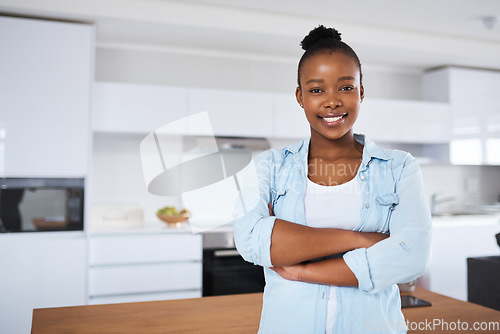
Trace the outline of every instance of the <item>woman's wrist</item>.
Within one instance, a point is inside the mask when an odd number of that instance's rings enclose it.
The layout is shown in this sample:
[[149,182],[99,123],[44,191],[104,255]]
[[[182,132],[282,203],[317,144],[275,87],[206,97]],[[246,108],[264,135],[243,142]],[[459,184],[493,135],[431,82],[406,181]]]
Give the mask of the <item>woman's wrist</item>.
[[307,264],[303,264],[299,265],[299,269],[297,272],[297,281],[306,282],[307,280],[307,273],[310,266],[306,263]]
[[363,232],[352,231],[348,231],[352,233],[351,240],[352,238],[352,245],[351,250],[361,248],[367,248],[371,245],[367,236],[367,233]]
[[347,265],[343,259],[335,258],[312,263],[305,264],[297,271],[296,280],[309,283],[342,286],[358,286],[358,282],[356,277]]

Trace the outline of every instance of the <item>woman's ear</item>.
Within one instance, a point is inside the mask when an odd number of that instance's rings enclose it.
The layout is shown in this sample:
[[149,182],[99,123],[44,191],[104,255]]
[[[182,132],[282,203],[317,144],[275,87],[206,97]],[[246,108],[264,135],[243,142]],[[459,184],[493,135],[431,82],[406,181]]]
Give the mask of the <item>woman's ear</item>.
[[296,89],[295,96],[296,94],[296,99],[300,106],[303,107],[303,102],[301,89],[302,88],[298,87]]
[[364,88],[363,84],[360,84],[360,100],[363,101],[364,97]]

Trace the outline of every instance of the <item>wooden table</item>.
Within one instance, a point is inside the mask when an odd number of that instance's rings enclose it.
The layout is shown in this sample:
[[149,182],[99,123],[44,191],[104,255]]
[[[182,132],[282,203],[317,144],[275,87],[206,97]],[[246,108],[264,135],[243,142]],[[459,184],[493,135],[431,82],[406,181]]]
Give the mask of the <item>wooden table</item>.
[[[203,333],[207,334],[236,333],[257,333],[262,303],[262,294],[236,295],[165,301],[68,307],[57,308],[35,309],[33,313],[32,334],[83,333],[131,333],[135,334],[162,333]],[[500,333],[500,329],[492,330],[472,330],[474,322],[495,322],[500,327],[500,311],[457,300],[417,288],[413,295],[433,303],[433,306],[407,309],[402,310],[410,326],[421,326],[414,330],[410,327],[409,333],[454,333],[481,334]],[[469,325],[468,330],[446,330],[443,324],[447,322],[451,326],[456,325],[459,319],[461,326]],[[440,321],[442,325],[429,326],[437,321]]]
[[[439,334],[443,333],[458,334],[500,334],[500,311],[488,308],[475,304],[458,300],[428,291],[417,287],[415,292],[407,293],[432,303],[433,305],[429,307],[419,307],[402,309],[408,324],[408,333],[415,333],[424,334],[428,333]],[[474,323],[493,322],[489,330],[473,329]],[[460,328],[453,329],[451,326],[456,326],[460,324]],[[436,326],[426,325],[435,322]],[[444,326],[444,323],[448,323],[448,328]],[[468,325],[468,329],[463,327]],[[441,322],[443,325],[436,324]],[[421,326],[420,328],[414,326]]]

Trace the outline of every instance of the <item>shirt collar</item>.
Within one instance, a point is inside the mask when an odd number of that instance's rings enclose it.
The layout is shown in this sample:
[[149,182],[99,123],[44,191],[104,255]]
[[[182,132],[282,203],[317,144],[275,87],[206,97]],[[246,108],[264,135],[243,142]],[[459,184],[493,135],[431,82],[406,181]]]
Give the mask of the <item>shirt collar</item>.
[[[354,139],[364,146],[363,153],[363,159],[362,163],[366,166],[372,158],[375,158],[383,160],[389,160],[391,159],[386,151],[377,145],[371,140],[362,134],[354,134]],[[285,156],[290,153],[293,154],[301,153],[305,156],[307,156],[310,142],[310,137],[303,140],[285,147]]]
[[307,155],[308,150],[309,146],[310,138],[307,138],[299,142],[297,142],[286,147],[285,148],[285,156],[290,153],[293,154],[302,153],[306,155]]
[[372,158],[383,160],[389,160],[391,159],[387,151],[377,145],[371,140],[363,134],[354,134],[354,139],[364,146],[362,164],[367,166],[369,162]]

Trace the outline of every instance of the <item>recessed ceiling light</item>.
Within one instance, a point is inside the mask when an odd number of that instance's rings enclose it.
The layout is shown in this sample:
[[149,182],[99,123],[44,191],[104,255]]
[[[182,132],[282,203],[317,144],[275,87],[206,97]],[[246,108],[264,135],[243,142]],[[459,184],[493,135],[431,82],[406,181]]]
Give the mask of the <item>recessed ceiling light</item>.
[[488,29],[490,30],[494,29],[496,25],[498,20],[498,16],[485,16],[481,18],[484,26]]

